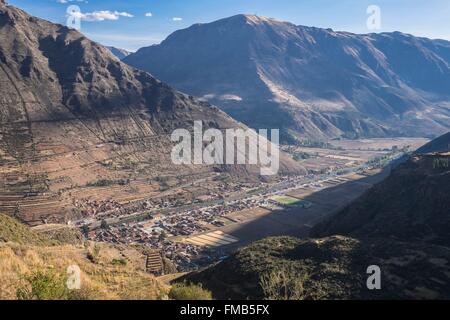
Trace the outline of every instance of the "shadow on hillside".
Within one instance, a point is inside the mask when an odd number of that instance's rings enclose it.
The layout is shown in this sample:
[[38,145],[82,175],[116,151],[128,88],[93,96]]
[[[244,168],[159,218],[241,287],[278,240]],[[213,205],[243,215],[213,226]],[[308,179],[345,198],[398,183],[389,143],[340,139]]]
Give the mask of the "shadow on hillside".
[[[229,245],[217,248],[218,251],[226,254],[250,243],[267,237],[276,236],[283,236],[308,237],[312,227],[318,223],[338,212],[353,202],[368,190],[375,184],[385,179],[390,174],[390,168],[387,168],[378,174],[373,176],[367,176],[358,180],[349,181],[340,185],[332,186],[314,193],[300,198],[313,204],[310,208],[291,208],[280,211],[275,211],[250,221],[221,228],[222,231],[239,239],[239,242]],[[296,193],[290,192],[288,194]]]

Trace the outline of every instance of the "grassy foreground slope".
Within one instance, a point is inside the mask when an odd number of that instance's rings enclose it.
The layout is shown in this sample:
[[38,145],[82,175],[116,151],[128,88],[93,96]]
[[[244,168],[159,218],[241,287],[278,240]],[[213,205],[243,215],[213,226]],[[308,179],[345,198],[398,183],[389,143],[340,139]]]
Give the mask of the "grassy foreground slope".
[[[7,216],[0,214],[0,300],[7,299],[17,299],[17,289],[29,291],[37,278],[41,275],[52,275],[52,285],[55,281],[57,286],[64,286],[67,276],[67,267],[72,266],[78,266],[81,271],[81,289],[71,296],[80,299],[160,299],[166,297],[168,293],[168,287],[144,271],[145,258],[137,248],[87,242],[82,242],[78,244],[66,244],[58,240],[51,239],[46,233],[35,232],[28,227]],[[50,298],[58,298],[57,295]]]

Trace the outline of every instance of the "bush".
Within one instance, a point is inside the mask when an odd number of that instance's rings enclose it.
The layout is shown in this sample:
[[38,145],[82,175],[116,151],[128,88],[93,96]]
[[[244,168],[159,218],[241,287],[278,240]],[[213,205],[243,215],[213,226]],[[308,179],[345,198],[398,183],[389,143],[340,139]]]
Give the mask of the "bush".
[[45,271],[37,271],[29,275],[23,277],[24,282],[25,282],[23,286],[17,289],[16,294],[18,300],[80,300],[89,299],[89,297],[83,292],[76,290],[69,290],[66,285],[67,278],[63,275],[59,274],[52,270],[47,270]]
[[278,270],[270,272],[265,274],[260,277],[260,285],[264,293],[265,300],[300,300],[304,299],[305,289],[305,282],[309,276],[305,273],[299,274],[289,267],[283,267]]
[[101,220],[101,223],[100,228],[105,230],[109,229],[109,226],[106,220]]
[[201,286],[193,284],[178,283],[173,285],[169,293],[169,298],[175,300],[212,300],[212,293]]
[[124,259],[113,259],[111,263],[113,265],[121,266],[125,266],[127,265],[127,261]]

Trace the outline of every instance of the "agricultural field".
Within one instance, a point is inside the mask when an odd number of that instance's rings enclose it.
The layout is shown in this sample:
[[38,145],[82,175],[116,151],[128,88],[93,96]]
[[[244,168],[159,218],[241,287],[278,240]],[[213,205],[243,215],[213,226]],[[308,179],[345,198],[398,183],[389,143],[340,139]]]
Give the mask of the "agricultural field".
[[290,154],[306,168],[309,172],[318,173],[341,170],[363,164],[371,160],[382,158],[398,150],[405,150],[414,151],[429,141],[427,138],[382,138],[378,139],[340,140],[332,140],[320,147],[300,146],[283,146],[282,149]]
[[296,198],[288,196],[284,196],[276,195],[271,198],[271,200],[276,202],[282,205],[287,206],[293,206],[297,205],[303,201]]

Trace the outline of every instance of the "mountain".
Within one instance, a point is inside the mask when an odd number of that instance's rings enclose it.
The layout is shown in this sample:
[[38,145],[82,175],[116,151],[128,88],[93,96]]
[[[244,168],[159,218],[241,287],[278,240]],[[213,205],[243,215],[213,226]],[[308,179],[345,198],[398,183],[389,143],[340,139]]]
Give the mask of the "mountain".
[[436,153],[443,153],[450,152],[450,132],[449,132],[435,139],[423,146],[417,150],[416,151],[417,154]]
[[126,63],[149,72],[185,92],[204,98],[225,110],[228,114],[252,127],[263,128],[283,128],[286,137],[317,140],[340,137],[435,136],[448,131],[450,127],[450,42],[420,38],[398,32],[361,35],[298,25],[269,18],[247,15],[238,15],[206,24],[196,24],[186,29],[175,32],[160,44],[143,48],[124,59]]
[[[375,186],[340,212],[315,226],[309,239],[301,239],[285,237],[264,239],[238,251],[222,261],[210,267],[188,275],[185,280],[200,283],[212,292],[216,298],[255,299],[267,298],[272,299],[450,299],[450,236],[450,201],[448,195],[450,184],[450,155],[446,154],[414,155],[407,161],[396,167],[388,178]],[[368,290],[366,283],[368,277],[367,268],[374,265],[381,269],[381,290]]]
[[122,60],[126,57],[132,53],[128,51],[127,50],[114,47],[110,46],[106,46],[107,49],[111,51],[111,53],[115,56],[120,60]]
[[[170,137],[174,129],[185,128],[191,130],[195,120],[202,120],[205,128],[244,128],[244,126],[210,104],[174,90],[146,72],[135,69],[119,61],[107,49],[74,30],[29,15],[23,11],[2,2],[0,8],[0,212],[12,214],[27,223],[58,222],[80,218],[76,204],[93,195],[99,202],[111,199],[125,203],[145,199],[158,193],[158,185],[162,187],[162,181],[172,180],[174,186],[222,172],[245,177],[259,175],[257,166],[213,166],[175,165],[171,160],[172,143]],[[280,172],[304,172],[293,160],[281,155]]]
[[450,247],[450,237],[449,233],[450,227],[450,199],[447,194],[450,187],[450,169],[448,165],[449,155],[432,154],[434,155],[414,155],[406,162],[395,168],[387,179],[376,185],[356,201],[336,215],[316,226],[311,234],[319,237],[337,234],[361,238],[366,237],[387,239],[391,238],[408,242],[421,241]]

